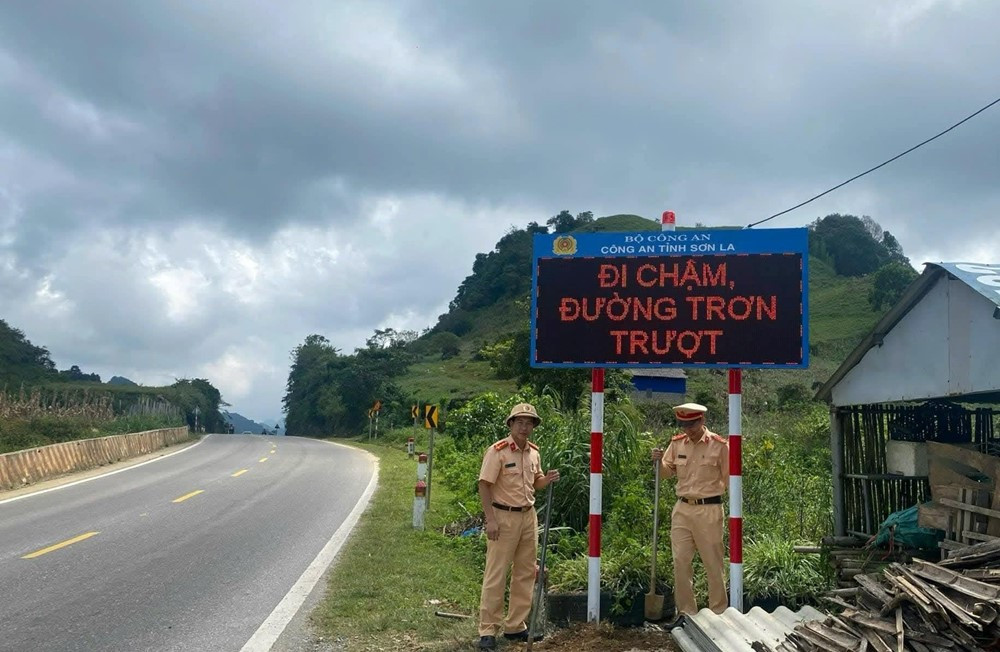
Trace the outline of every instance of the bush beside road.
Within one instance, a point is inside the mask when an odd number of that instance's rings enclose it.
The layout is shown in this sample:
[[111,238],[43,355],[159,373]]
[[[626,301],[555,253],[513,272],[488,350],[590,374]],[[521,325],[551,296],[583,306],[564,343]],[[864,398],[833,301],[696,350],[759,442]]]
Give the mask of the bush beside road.
[[[481,536],[444,536],[441,528],[457,533],[480,512],[475,486],[483,447],[502,437],[502,420],[513,400],[531,399],[544,419],[535,439],[542,448],[543,467],[557,466],[563,475],[557,489],[549,557],[550,589],[559,592],[586,592],[586,529],[589,416],[561,409],[547,397],[501,397],[485,394],[448,413],[447,432],[436,435],[431,508],[425,533],[412,531],[412,509],[416,462],[405,455],[406,437],[415,435],[417,451],[429,449],[424,428],[393,429],[371,444],[365,437],[354,441],[383,459],[383,481],[373,504],[356,531],[330,585],[331,594],[317,617],[325,636],[348,637],[370,647],[350,647],[346,649],[466,649],[475,636],[475,620],[485,547]],[[795,543],[814,543],[830,530],[829,448],[824,435],[825,413],[821,406],[797,402],[780,411],[745,415],[748,434],[744,445],[745,509],[745,604],[779,602],[792,606],[811,603],[831,581],[819,559],[793,553]],[[648,460],[649,449],[669,437],[670,430],[641,431],[634,425],[645,420],[627,403],[607,405],[605,449],[605,530],[602,545],[602,588],[611,594],[612,615],[626,619],[648,589],[652,503],[652,474]],[[670,595],[669,518],[662,518],[657,566],[661,592]],[[661,486],[661,517],[673,505],[673,484]],[[446,621],[433,615],[436,610],[464,613],[474,617],[466,621]],[[696,565],[696,590],[704,604],[704,577]]]

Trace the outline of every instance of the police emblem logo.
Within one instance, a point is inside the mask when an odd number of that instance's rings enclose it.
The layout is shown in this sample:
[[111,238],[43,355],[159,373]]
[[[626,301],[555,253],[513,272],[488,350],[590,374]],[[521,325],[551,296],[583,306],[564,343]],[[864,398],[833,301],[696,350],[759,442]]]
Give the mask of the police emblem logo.
[[560,236],[555,239],[553,245],[553,252],[558,255],[571,255],[576,253],[577,249],[577,244],[576,239],[572,236]]

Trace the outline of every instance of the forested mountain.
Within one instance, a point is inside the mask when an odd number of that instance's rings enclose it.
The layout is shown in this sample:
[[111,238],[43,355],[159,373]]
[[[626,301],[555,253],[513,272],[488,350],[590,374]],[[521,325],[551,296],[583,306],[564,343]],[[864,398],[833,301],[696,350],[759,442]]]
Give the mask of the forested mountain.
[[[506,233],[491,251],[476,255],[471,274],[460,284],[446,314],[419,337],[413,332],[377,331],[364,347],[346,355],[322,335],[312,335],[293,352],[293,364],[284,402],[292,435],[352,434],[367,424],[367,411],[377,399],[400,420],[406,420],[411,404],[427,400],[447,405],[488,389],[529,386],[537,392],[546,387],[572,408],[584,394],[589,375],[586,370],[533,369],[529,364],[529,294],[531,282],[532,235],[539,233],[660,230],[659,222],[632,215],[616,215],[595,219],[589,211],[575,215],[565,210],[541,224],[534,222]],[[771,374],[784,396],[808,397],[811,384],[826,376],[916,276],[896,239],[871,218],[832,214],[810,223],[810,312],[811,368],[807,373],[792,371]]]
[[14,328],[0,318],[0,392],[22,395],[37,392],[43,401],[71,401],[85,394],[92,400],[99,400],[103,397],[108,397],[116,415],[131,414],[140,405],[147,405],[151,402],[168,404],[182,413],[192,429],[196,422],[207,432],[223,432],[224,422],[219,406],[225,405],[218,389],[205,379],[182,379],[167,387],[141,387],[126,379],[117,376],[105,385],[98,374],[83,372],[77,364],[61,371],[57,369],[46,348],[33,344],[20,329]]
[[228,423],[232,424],[235,434],[242,434],[246,432],[253,434],[259,434],[266,430],[268,432],[273,432],[275,424],[263,424],[243,416],[239,413],[224,411],[223,416]]

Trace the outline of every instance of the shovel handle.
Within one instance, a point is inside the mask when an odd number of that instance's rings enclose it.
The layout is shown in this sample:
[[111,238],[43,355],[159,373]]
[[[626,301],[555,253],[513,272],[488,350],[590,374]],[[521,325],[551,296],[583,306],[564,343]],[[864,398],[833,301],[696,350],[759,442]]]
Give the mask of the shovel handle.
[[656,562],[658,543],[658,527],[659,493],[661,460],[656,460],[655,463],[654,475],[655,479],[654,486],[654,499],[652,545],[650,583],[650,593],[654,593],[656,569]]
[[541,557],[535,591],[527,632],[527,644],[525,649],[529,652],[532,650],[533,639],[545,580],[545,566],[548,536],[552,509],[552,494],[553,486],[551,481],[547,487],[546,502],[546,513],[542,539]]

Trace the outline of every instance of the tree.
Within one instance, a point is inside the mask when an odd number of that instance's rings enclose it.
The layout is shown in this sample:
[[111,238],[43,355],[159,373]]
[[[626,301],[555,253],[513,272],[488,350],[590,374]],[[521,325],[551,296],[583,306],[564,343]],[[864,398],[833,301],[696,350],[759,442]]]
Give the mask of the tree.
[[887,253],[890,261],[906,264],[909,267],[909,258],[904,255],[901,246],[895,237],[887,230],[883,232],[881,242]]
[[546,221],[547,226],[551,227],[554,233],[564,233],[572,231],[584,225],[594,221],[593,213],[589,211],[580,213],[575,218],[568,210],[563,210],[557,215]]
[[548,369],[534,368],[530,366],[530,331],[525,328],[514,333],[510,337],[491,348],[493,357],[490,362],[498,376],[515,379],[519,387],[529,387],[534,394],[541,395],[547,391],[556,395],[563,407],[569,410],[577,410],[581,405],[584,391],[590,378],[589,371],[578,369]]
[[312,334],[293,350],[291,367],[282,406],[286,414],[286,428],[302,436],[323,436],[331,432],[330,427],[344,416],[346,409],[341,402],[336,381],[337,371],[345,365],[342,357],[326,338],[317,334]]
[[73,365],[67,370],[58,371],[60,379],[72,382],[92,382],[101,383],[101,379],[99,375],[95,373],[87,374],[83,373],[78,365]]
[[811,226],[816,241],[821,242],[825,251],[830,255],[836,274],[843,276],[860,276],[874,272],[890,258],[884,246],[872,236],[862,220],[852,215],[831,214],[819,220]]
[[457,327],[444,325],[449,317],[459,310],[470,311],[493,305],[503,299],[526,294],[530,288],[531,276],[525,271],[530,269],[532,253],[532,238],[537,233],[547,233],[547,228],[533,222],[525,229],[512,228],[497,242],[493,251],[477,254],[471,275],[463,280],[454,299],[449,303],[449,313],[441,317],[435,331],[446,330],[462,335]]
[[881,241],[883,234],[882,226],[878,222],[868,215],[865,215],[860,218],[865,230],[872,239],[876,241]]
[[461,341],[459,337],[453,333],[440,333],[436,343],[440,346],[441,355],[441,359],[448,359],[459,355]]
[[301,436],[319,436],[340,435],[361,429],[367,419],[367,409],[378,399],[385,405],[395,402],[401,405],[405,398],[392,380],[404,373],[413,358],[408,342],[409,332],[400,333],[389,328],[376,331],[366,342],[366,348],[356,349],[353,355],[342,355],[324,336],[312,334],[292,352],[292,363],[283,403],[286,416],[286,428]]
[[879,269],[873,276],[873,285],[868,296],[868,300],[873,310],[880,311],[893,305],[900,299],[905,291],[918,276],[917,272],[908,264],[894,261],[888,263]]
[[221,392],[205,379],[180,379],[171,386],[172,402],[184,412],[188,426],[194,429],[196,425],[206,432],[222,432],[227,421],[220,411],[220,407],[229,405],[222,400]]
[[385,329],[376,329],[373,335],[366,340],[366,345],[370,348],[387,348],[395,346],[404,346],[417,339],[418,336],[416,332],[411,330],[397,331],[390,327]]
[[6,321],[0,319],[0,389],[4,385],[12,386],[24,382],[30,383],[54,377],[56,368],[47,349],[33,345],[25,336],[21,330],[9,326]]

